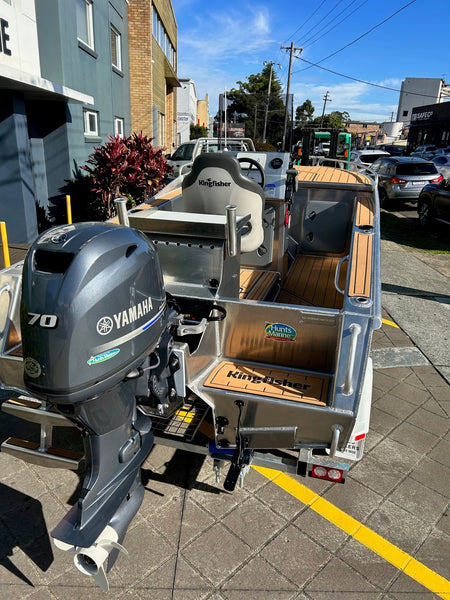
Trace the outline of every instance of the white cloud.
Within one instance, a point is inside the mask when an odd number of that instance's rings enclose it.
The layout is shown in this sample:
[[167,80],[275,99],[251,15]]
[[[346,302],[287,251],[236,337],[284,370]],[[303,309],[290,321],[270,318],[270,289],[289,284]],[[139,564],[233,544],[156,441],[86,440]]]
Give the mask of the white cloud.
[[[293,85],[294,101],[294,106],[301,105],[308,97],[315,108],[315,117],[322,114],[325,95],[327,91],[330,99],[326,106],[326,114],[333,111],[348,112],[353,120],[366,120],[389,121],[393,112],[395,118],[397,113],[398,99],[396,92],[388,92],[389,103],[382,101],[384,94],[380,95],[383,90],[358,82],[339,83],[329,85],[306,83],[308,84],[298,83]],[[377,85],[387,85],[383,83]]]

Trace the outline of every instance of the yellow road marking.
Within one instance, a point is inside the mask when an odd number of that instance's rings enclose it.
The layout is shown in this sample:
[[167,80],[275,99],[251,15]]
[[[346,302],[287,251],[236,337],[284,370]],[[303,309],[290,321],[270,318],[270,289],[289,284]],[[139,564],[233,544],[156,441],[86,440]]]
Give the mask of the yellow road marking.
[[399,328],[399,326],[394,322],[390,320],[382,318],[382,323],[383,323],[390,326],[397,328]]
[[450,581],[436,573],[390,542],[302,484],[286,474],[276,470],[267,468],[253,466],[254,469],[324,518],[350,535],[355,539],[401,571],[428,589],[439,597],[450,600]]

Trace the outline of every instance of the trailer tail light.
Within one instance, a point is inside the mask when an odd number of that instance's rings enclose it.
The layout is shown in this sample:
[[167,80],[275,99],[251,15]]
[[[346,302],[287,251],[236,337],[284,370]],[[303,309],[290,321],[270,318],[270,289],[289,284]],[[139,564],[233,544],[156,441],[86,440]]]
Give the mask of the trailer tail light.
[[332,467],[331,468],[320,465],[313,465],[311,475],[316,478],[327,480],[335,482],[342,483],[344,478],[344,472],[343,470]]
[[431,183],[438,183],[443,180],[443,176],[441,173],[439,176],[431,180]]

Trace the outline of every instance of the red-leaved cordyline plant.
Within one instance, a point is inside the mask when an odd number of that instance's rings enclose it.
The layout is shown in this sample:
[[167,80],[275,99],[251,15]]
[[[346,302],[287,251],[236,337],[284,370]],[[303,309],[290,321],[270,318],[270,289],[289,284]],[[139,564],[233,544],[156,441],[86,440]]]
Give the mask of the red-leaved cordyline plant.
[[154,148],[151,143],[152,139],[141,133],[133,133],[128,137],[108,136],[109,141],[102,146],[97,147],[87,160],[87,165],[80,167],[92,175],[92,191],[99,193],[106,206],[108,217],[114,216],[115,212],[114,199],[121,196],[131,196],[136,203],[142,202],[152,196],[163,187],[166,174],[169,168],[167,162],[161,150]]

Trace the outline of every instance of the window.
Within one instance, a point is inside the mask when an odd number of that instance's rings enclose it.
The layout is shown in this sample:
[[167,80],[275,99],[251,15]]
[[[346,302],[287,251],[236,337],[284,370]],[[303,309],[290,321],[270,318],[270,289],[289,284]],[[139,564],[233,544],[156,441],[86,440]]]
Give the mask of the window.
[[122,138],[124,134],[124,122],[123,118],[115,117],[114,122],[114,135],[118,135]]
[[84,110],[84,134],[87,136],[99,136],[98,129],[98,112],[89,110]]
[[160,122],[159,141],[159,145],[163,146],[164,145],[165,137],[165,116],[164,114],[160,114]]
[[402,115],[403,117],[407,117],[408,115],[408,110],[404,110]]
[[76,0],[76,9],[77,35],[78,39],[84,43],[92,49],[94,49],[94,39],[93,16],[93,7],[92,0]]
[[121,58],[121,35],[111,24],[110,33],[112,63],[113,66],[120,70],[122,69]]
[[153,18],[152,29],[153,35],[167,58],[174,69],[176,69],[176,53],[174,48],[167,33],[161,20],[155,8],[153,6],[152,20]]

